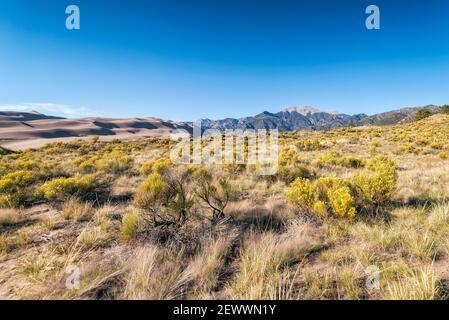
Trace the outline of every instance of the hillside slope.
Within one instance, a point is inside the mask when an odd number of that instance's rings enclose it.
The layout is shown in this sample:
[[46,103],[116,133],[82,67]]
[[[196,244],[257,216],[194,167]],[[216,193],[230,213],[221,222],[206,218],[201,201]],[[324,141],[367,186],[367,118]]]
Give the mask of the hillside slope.
[[[192,132],[192,123],[168,121],[157,118],[124,118],[120,119],[106,118],[93,118],[71,119],[49,116],[36,112],[0,112],[0,146],[8,149],[17,150],[41,147],[47,143],[58,141],[66,141],[76,138],[85,139],[94,136],[100,136],[102,140],[109,141],[115,139],[133,139],[141,137],[168,136],[175,130],[182,129]],[[365,114],[350,115],[338,113],[334,111],[321,111],[312,107],[292,107],[276,113],[271,113],[266,111],[254,116],[237,119],[231,118],[220,120],[202,119],[202,130],[213,129],[225,130],[246,129],[276,129],[282,132],[305,130],[311,131],[320,130],[329,130],[351,126],[378,125],[385,125],[408,122],[412,121],[418,108],[405,108],[369,116]],[[434,113],[438,112],[439,107],[430,105],[425,108]]]

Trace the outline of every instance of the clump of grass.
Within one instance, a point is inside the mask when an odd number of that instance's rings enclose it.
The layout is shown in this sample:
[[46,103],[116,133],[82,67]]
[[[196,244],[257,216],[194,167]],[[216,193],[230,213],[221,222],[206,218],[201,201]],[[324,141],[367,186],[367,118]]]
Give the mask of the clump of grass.
[[52,217],[50,217],[42,220],[40,224],[43,228],[49,231],[55,229],[57,223],[56,218]]
[[305,283],[305,290],[303,298],[309,300],[314,300],[329,299],[336,298],[334,293],[335,279],[335,275],[328,270],[315,270],[309,267],[301,271],[304,283]]
[[14,243],[17,247],[21,248],[25,248],[30,242],[30,238],[28,233],[24,230],[19,230],[16,234],[14,238]]
[[8,238],[4,235],[0,234],[0,257],[6,256],[8,254],[9,248],[9,243]]
[[72,198],[67,201],[63,203],[61,212],[64,219],[68,220],[72,220],[74,222],[89,220],[92,215],[93,211],[93,205],[89,202],[83,202],[76,198]]
[[406,250],[424,262],[428,262],[434,260],[437,253],[435,240],[432,235],[428,232],[420,233],[422,232],[410,232],[405,235],[405,242]]
[[449,202],[445,203],[444,203],[434,206],[430,212],[427,221],[430,229],[434,231],[443,230],[449,226]]
[[398,281],[388,283],[385,295],[385,299],[398,300],[434,300],[439,298],[439,287],[432,264],[414,270],[410,269],[397,280]]
[[191,261],[183,272],[180,282],[182,283],[188,288],[186,293],[188,298],[199,299],[203,299],[209,297],[210,293],[217,287],[219,280],[220,273],[224,266],[225,258],[229,252],[230,247],[236,236],[237,235],[231,233],[226,236],[222,236],[215,239],[211,239],[203,240],[203,250],[195,257]]
[[83,245],[85,247],[89,249],[91,249],[101,245],[105,239],[105,235],[102,231],[100,227],[87,227],[87,228],[83,230],[79,237],[79,243]]
[[126,212],[122,219],[122,223],[120,232],[121,238],[125,242],[129,241],[134,237],[137,232],[139,223],[139,215],[137,211],[135,210],[128,210],[130,211]]
[[130,270],[126,278],[126,286],[123,294],[126,299],[145,299],[152,293],[148,291],[148,286],[153,276],[157,263],[158,248],[155,246],[144,246],[146,247],[141,247],[136,250],[136,257],[130,264]]
[[95,225],[100,227],[102,231],[106,231],[105,232],[109,231],[112,225],[112,223],[110,219],[112,214],[114,213],[115,209],[114,207],[107,205],[97,210],[94,215],[93,221]]
[[125,288],[123,294],[123,299],[140,300],[166,300],[179,298],[183,296],[183,290],[180,285],[180,277],[183,265],[182,263],[183,251],[175,252],[165,249],[161,249],[154,246],[149,245],[142,247],[136,249],[134,254],[130,259],[128,263],[129,269],[125,276]]
[[22,269],[22,273],[30,280],[36,282],[40,282],[46,279],[55,268],[55,263],[54,256],[50,253],[42,253],[36,256],[38,257],[28,258],[23,258],[21,261]]
[[17,223],[23,219],[22,215],[19,211],[12,209],[0,209],[0,228],[3,227]]
[[238,299],[268,299],[273,289],[282,286],[282,280],[284,276],[284,269],[290,264],[301,261],[304,257],[314,246],[309,234],[309,226],[301,223],[293,223],[289,228],[288,232],[282,235],[277,235],[271,232],[267,232],[261,235],[252,233],[246,240],[240,256],[240,271],[230,285],[230,289],[232,293],[232,297]]
[[346,266],[338,270],[337,276],[337,280],[339,288],[342,291],[346,298],[353,300],[355,299],[359,299],[361,294],[361,282],[359,277],[352,266]]

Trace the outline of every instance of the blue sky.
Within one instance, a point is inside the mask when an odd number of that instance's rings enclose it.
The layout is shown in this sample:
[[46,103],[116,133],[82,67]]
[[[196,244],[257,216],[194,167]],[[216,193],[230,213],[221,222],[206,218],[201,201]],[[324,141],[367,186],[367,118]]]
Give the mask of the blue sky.
[[[449,0],[410,1],[358,0],[333,1],[198,0],[101,1],[87,0],[49,1],[0,0],[0,109],[37,110],[45,113],[73,117],[85,116],[128,117],[156,116],[167,119],[184,120],[249,116],[265,110],[275,112],[288,106],[307,105],[349,113],[376,113],[400,107],[449,103]],[[65,27],[65,7],[70,4],[77,4],[81,12],[81,31],[68,31]],[[379,5],[381,12],[381,30],[366,30],[365,25],[365,8],[371,4]]]

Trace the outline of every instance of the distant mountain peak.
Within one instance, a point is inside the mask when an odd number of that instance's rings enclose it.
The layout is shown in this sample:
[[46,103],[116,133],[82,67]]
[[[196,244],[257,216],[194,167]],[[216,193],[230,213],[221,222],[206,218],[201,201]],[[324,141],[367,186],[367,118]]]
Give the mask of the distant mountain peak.
[[289,107],[283,110],[285,112],[296,112],[306,116],[310,114],[321,113],[326,113],[330,114],[335,115],[339,114],[339,112],[333,111],[324,111],[311,106],[292,106],[294,107]]

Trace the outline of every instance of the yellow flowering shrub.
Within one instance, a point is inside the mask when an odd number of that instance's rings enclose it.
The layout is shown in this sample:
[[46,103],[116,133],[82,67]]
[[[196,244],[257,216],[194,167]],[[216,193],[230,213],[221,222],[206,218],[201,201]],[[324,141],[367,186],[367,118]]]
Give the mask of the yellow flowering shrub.
[[314,166],[315,164],[317,167],[334,166],[340,166],[350,168],[358,168],[362,167],[366,164],[365,163],[364,159],[357,158],[353,156],[348,156],[340,157],[335,154],[328,154],[324,155],[320,155],[314,162]]
[[84,172],[92,173],[93,172],[96,170],[96,163],[99,159],[99,157],[97,156],[92,156],[94,157],[90,157],[80,162],[78,166],[80,170],[81,169]]
[[25,187],[30,185],[36,182],[38,178],[37,174],[32,171],[26,170],[21,170],[5,175],[0,181],[0,192],[11,191],[11,187],[17,188],[20,187]]
[[134,162],[133,158],[122,153],[118,151],[114,151],[109,154],[99,159],[96,163],[98,170],[108,173],[117,174],[125,173],[127,171],[131,169]]
[[438,155],[440,159],[444,160],[448,159],[448,154],[444,152],[440,152]]
[[312,176],[312,172],[303,164],[300,162],[300,158],[299,154],[295,149],[291,148],[284,148],[279,155],[277,177],[286,183],[291,183],[297,178],[309,178]]
[[91,196],[96,194],[96,189],[98,185],[97,177],[93,175],[86,175],[86,176],[66,178],[57,178],[50,181],[42,185],[38,190],[39,194],[40,192],[44,198],[48,200],[53,200],[60,201],[65,199],[71,196],[78,196],[83,198]]
[[317,215],[324,216],[328,215],[328,209],[326,203],[323,201],[316,201],[313,206],[313,212],[317,214]]
[[301,178],[297,178],[291,185],[286,194],[289,201],[295,206],[302,209],[308,209],[312,208],[315,202],[315,196],[316,192],[313,183],[306,179]]
[[172,166],[173,165],[172,161],[169,158],[163,157],[156,160],[154,160],[147,162],[142,165],[140,169],[140,173],[143,175],[148,175],[154,172],[157,173],[162,174],[164,170]]
[[378,156],[366,162],[367,167],[370,171],[366,170],[365,174],[359,174],[348,180],[335,177],[323,177],[313,181],[301,178],[296,179],[291,185],[286,194],[290,203],[296,207],[321,215],[331,214],[338,217],[353,218],[356,216],[358,207],[368,209],[376,209],[384,205],[393,198],[397,182],[397,169],[394,161],[385,156]]
[[9,208],[17,207],[23,204],[30,195],[29,187],[38,181],[38,174],[28,170],[21,170],[15,172],[9,173],[3,176],[0,180],[0,207]]
[[396,170],[396,166],[395,161],[384,155],[379,155],[367,161],[367,165],[366,166],[367,168],[375,171],[382,170]]
[[356,214],[356,202],[348,182],[338,178],[328,177],[330,178],[321,178],[313,182],[305,179],[296,179],[287,192],[287,198],[293,205],[304,210],[310,211],[318,215],[324,216],[330,213],[339,217],[353,218]]
[[355,208],[356,203],[354,198],[351,194],[351,190],[347,186],[335,189],[331,190],[328,193],[329,202],[332,209],[333,214],[340,217],[344,217],[351,218],[355,217],[356,213],[356,206]]
[[298,152],[294,149],[290,147],[289,147],[282,149],[279,155],[279,158],[278,163],[280,167],[291,166],[289,165],[294,165],[300,161],[300,157]]
[[396,190],[397,180],[398,176],[396,166],[394,161],[384,156],[379,156],[369,161],[367,167],[375,172],[371,173],[360,174],[353,177],[352,182],[364,207],[378,207],[383,205],[392,199]]

